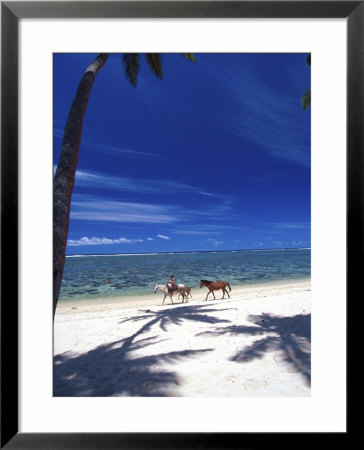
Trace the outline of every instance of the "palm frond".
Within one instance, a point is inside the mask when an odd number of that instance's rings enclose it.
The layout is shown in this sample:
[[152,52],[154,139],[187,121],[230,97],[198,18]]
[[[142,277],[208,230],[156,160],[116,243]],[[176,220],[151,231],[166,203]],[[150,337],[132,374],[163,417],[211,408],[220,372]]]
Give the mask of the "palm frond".
[[193,53],[182,53],[181,55],[187,59],[193,62],[197,63],[197,60]]
[[145,55],[148,63],[152,71],[158,78],[162,79],[163,77],[163,73],[162,66],[161,57],[159,53],[148,53]]
[[140,55],[137,53],[125,53],[123,56],[123,61],[126,75],[131,84],[135,87],[136,87],[138,74],[140,65],[139,63],[140,59]]
[[311,104],[311,89],[307,89],[303,94],[301,98],[301,104],[303,109],[306,110],[308,109]]

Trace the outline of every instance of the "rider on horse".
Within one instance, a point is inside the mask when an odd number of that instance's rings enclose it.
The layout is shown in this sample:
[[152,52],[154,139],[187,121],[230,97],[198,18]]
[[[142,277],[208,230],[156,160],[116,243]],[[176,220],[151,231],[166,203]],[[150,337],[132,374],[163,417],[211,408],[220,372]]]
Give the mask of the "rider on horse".
[[168,289],[169,292],[173,291],[176,287],[177,286],[175,281],[173,273],[172,275],[171,273],[170,278],[166,285]]

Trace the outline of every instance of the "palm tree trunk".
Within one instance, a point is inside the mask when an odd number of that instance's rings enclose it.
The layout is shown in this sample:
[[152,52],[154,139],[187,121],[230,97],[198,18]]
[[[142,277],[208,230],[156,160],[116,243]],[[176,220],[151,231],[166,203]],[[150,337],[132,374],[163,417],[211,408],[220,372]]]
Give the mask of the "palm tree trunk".
[[54,180],[53,189],[53,302],[53,316],[55,313],[57,304],[62,280],[65,261],[65,254],[68,234],[71,199],[78,160],[84,114],[86,109],[93,84],[97,74],[106,62],[109,54],[105,53],[98,55],[94,61],[87,68],[81,80],[68,116],[65,128],[61,152]]

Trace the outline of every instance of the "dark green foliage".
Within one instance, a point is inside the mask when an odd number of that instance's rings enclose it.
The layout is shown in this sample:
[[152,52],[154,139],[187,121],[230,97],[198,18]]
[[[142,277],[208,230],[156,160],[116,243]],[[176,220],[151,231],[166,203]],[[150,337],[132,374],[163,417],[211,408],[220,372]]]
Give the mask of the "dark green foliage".
[[182,56],[193,62],[197,63],[197,59],[195,57],[193,53],[182,53]]
[[[140,55],[137,53],[125,53],[122,57],[126,75],[132,86],[136,87],[138,75],[140,67]],[[163,79],[163,73],[161,57],[160,53],[148,53],[145,54],[147,62],[149,66],[152,71],[158,78]],[[195,57],[193,53],[182,53],[182,56],[191,61],[197,63],[197,59]]]
[[309,89],[305,91],[301,98],[301,103],[302,107],[304,110],[308,109],[308,108],[311,104],[311,89]]
[[125,53],[122,58],[124,63],[125,71],[126,74],[128,79],[133,86],[136,87],[137,83],[137,79],[139,71],[140,65],[140,55],[137,53]]
[[159,53],[149,53],[145,55],[148,63],[152,71],[158,78],[162,79],[163,77],[163,72],[162,68],[161,57]]
[[[301,98],[301,104],[303,109],[306,110],[310,107],[311,103],[311,89],[307,89],[303,94]],[[309,67],[311,66],[311,55],[310,53],[306,55],[306,62]]]

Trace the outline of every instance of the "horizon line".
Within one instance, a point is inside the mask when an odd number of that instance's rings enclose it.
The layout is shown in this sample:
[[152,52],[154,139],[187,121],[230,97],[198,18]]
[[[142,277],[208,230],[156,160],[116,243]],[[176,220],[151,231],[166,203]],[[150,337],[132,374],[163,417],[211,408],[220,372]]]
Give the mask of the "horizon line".
[[256,251],[289,250],[311,250],[311,247],[284,247],[280,248],[264,248],[258,249],[254,248],[246,249],[231,249],[219,250],[215,249],[211,250],[190,250],[168,251],[162,251],[140,252],[129,252],[101,253],[91,253],[81,254],[83,253],[68,254],[64,255],[67,257],[82,256],[105,256],[128,255],[142,255],[165,254],[188,253],[208,253],[229,252],[252,251]]

